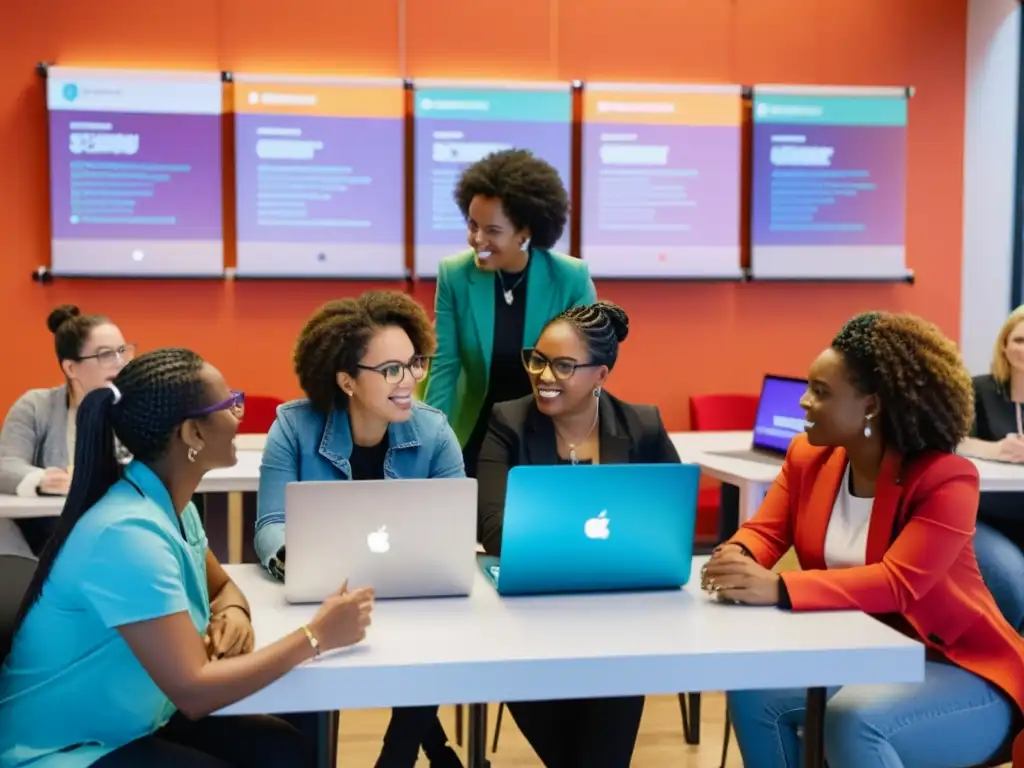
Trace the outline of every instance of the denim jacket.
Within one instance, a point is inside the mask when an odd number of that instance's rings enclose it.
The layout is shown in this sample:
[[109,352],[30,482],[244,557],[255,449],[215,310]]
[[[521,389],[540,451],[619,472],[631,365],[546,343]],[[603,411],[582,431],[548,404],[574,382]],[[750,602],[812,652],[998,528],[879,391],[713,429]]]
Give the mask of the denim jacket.
[[[261,562],[269,568],[271,560],[285,543],[285,485],[297,481],[351,480],[350,458],[353,444],[348,414],[344,411],[334,411],[326,415],[314,409],[307,399],[300,399],[282,405],[268,434],[261,462],[255,535],[255,550]],[[444,414],[415,400],[409,421],[390,424],[388,428],[388,448],[384,464],[385,478],[414,479],[464,477],[465,473],[460,445]]]

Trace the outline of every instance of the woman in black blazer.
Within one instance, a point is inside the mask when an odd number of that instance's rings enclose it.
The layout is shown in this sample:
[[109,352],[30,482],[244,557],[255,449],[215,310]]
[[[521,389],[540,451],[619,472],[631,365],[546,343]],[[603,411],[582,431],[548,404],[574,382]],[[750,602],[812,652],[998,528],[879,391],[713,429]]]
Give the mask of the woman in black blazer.
[[[567,309],[547,325],[534,348],[522,351],[533,395],[495,405],[478,459],[478,524],[481,543],[489,554],[500,554],[508,470],[517,465],[648,463],[679,463],[679,458],[655,406],[629,405],[603,391],[604,384],[616,361],[619,343],[628,335],[628,316],[619,306],[605,302]],[[540,702],[517,702],[506,705],[521,731],[547,768],[626,768],[630,763],[644,705],[643,696],[619,698]]]

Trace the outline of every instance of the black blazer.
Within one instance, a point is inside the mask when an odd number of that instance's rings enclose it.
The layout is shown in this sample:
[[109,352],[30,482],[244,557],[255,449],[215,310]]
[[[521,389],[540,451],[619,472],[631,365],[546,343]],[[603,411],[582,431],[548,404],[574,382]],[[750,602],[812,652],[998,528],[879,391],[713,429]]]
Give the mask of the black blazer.
[[[508,471],[517,465],[554,465],[560,463],[553,422],[537,409],[533,395],[497,404],[493,407],[486,436],[479,454],[477,471],[478,493],[478,530],[480,541],[487,553],[496,555],[500,553]],[[680,459],[655,406],[628,404],[603,391],[599,403],[600,464],[645,463],[679,463]]]

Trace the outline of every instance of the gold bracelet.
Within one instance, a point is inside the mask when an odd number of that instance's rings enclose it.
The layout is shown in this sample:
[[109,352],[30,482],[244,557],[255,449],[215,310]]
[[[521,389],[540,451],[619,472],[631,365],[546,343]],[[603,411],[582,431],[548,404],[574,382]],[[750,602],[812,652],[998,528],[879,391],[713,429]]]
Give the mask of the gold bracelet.
[[320,647],[319,642],[312,630],[306,625],[302,625],[301,628],[314,652],[314,659],[319,658],[320,656]]

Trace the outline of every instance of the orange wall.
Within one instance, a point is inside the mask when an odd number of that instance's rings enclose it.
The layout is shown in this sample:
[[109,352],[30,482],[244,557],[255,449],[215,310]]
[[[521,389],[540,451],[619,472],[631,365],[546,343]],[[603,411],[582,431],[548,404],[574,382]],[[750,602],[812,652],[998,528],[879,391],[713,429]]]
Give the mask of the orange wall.
[[[47,287],[28,279],[35,266],[48,263],[48,207],[44,87],[33,71],[37,60],[64,64],[380,75],[800,83],[916,86],[909,128],[908,262],[918,275],[916,285],[802,285],[599,282],[598,293],[625,306],[633,326],[612,386],[621,397],[661,405],[670,429],[685,427],[688,395],[695,392],[755,390],[764,370],[799,374],[846,317],[867,307],[906,310],[926,315],[954,335],[959,327],[966,0],[517,0],[372,0],[294,0],[286,6],[269,0],[176,0],[172,3],[121,0],[45,3],[11,0],[5,4],[0,59],[0,297],[5,333],[0,381],[0,410],[25,389],[60,380],[44,319],[51,306],[68,300],[114,317],[128,337],[145,348],[171,344],[193,347],[224,371],[235,387],[290,397],[298,391],[289,365],[292,342],[306,315],[324,300],[363,291],[366,285],[328,281],[309,283],[61,280]],[[418,299],[431,306],[434,288],[426,283],[414,289]]]

